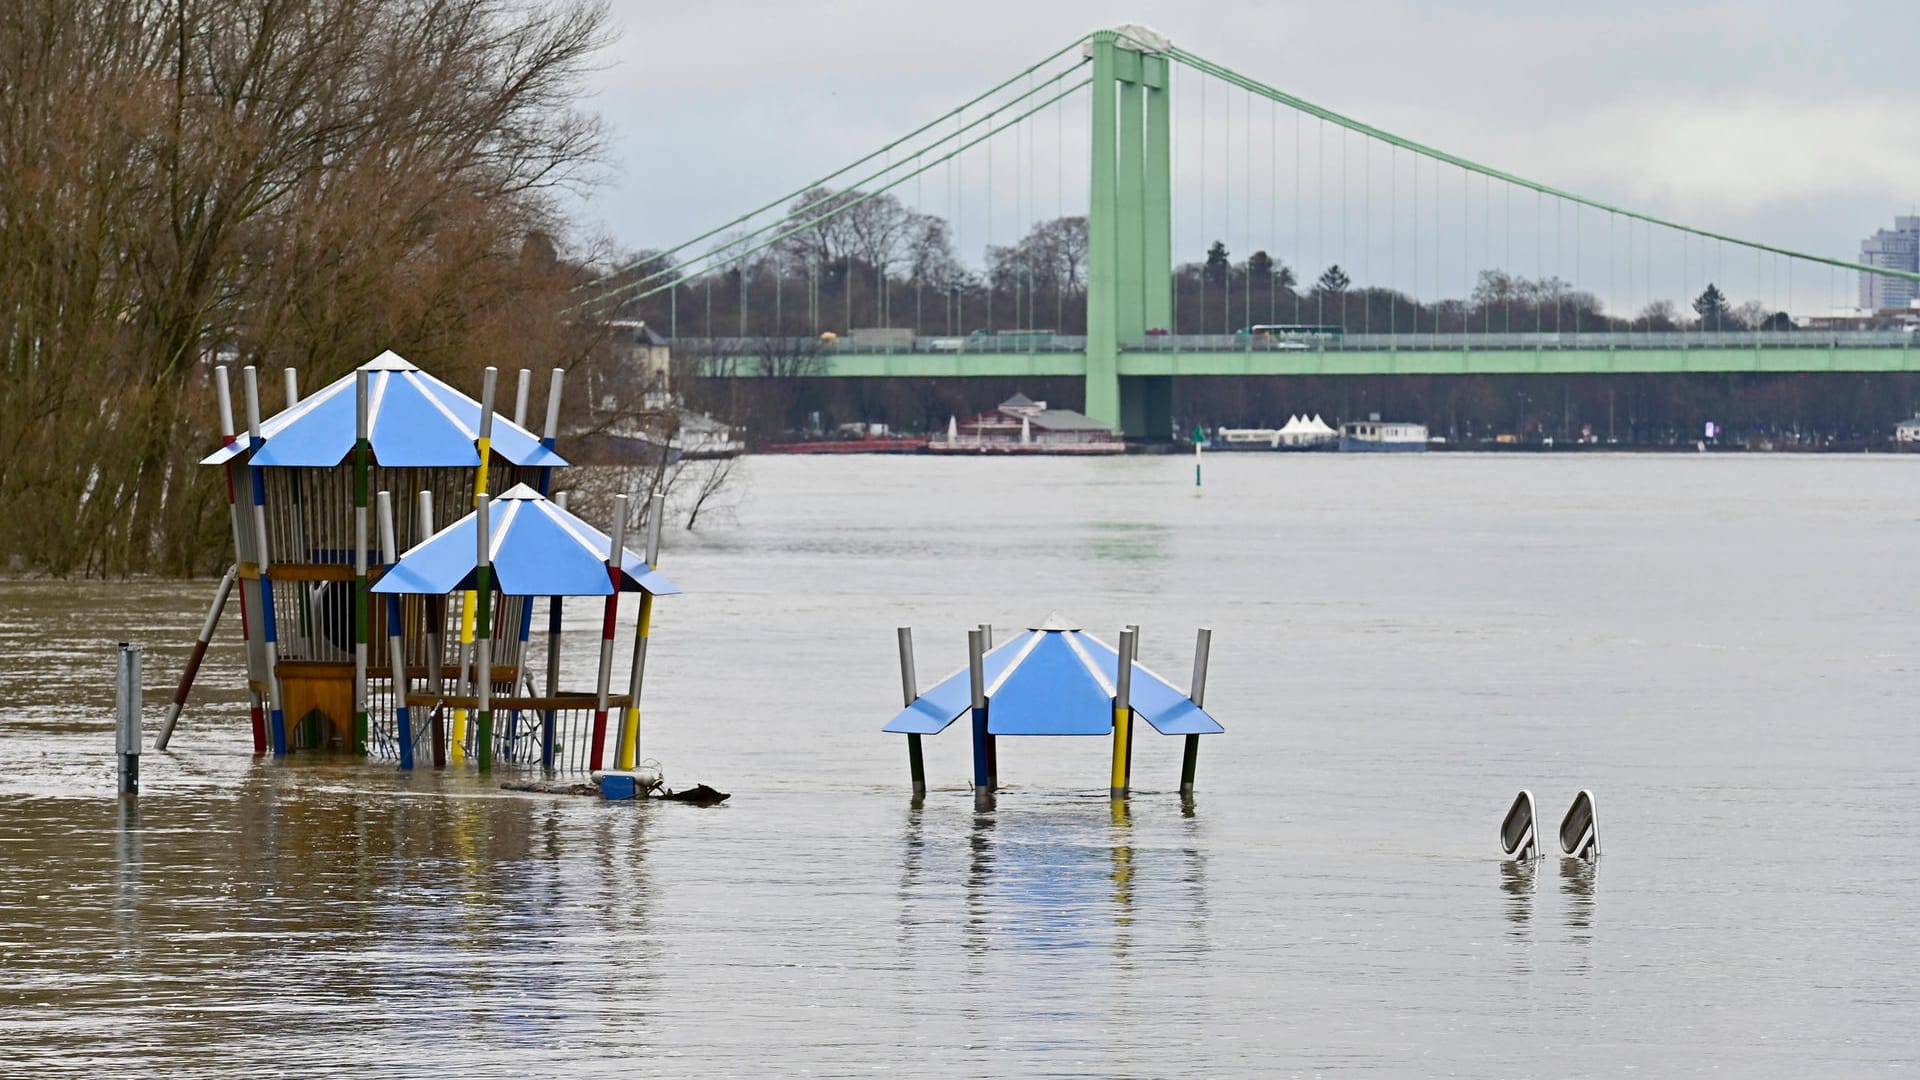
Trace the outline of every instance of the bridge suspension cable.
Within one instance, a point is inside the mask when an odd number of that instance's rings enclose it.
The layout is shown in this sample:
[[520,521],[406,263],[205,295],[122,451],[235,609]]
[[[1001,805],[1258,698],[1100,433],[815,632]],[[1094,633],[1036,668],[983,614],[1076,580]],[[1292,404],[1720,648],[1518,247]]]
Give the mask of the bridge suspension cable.
[[[723,253],[727,259],[743,259],[869,201],[984,142],[1011,126],[1027,119],[1055,103],[1088,86],[1092,80],[1082,79],[1008,120],[1006,124],[961,143],[946,153],[922,164],[882,185],[860,193],[858,198],[837,203],[829,209],[750,246],[734,250],[739,241],[733,241],[673,269],[683,271],[669,281],[659,281],[657,276],[619,286],[569,310],[581,310],[621,299],[643,299],[676,287],[710,272],[712,263]],[[756,236],[795,220],[798,215],[790,215],[750,234]],[[867,180],[880,178],[885,172],[872,174]],[[978,126],[975,120],[968,128]]]
[[[620,267],[576,288],[575,292],[593,290],[630,273],[656,267],[637,278],[601,292],[570,310],[579,310],[622,297],[639,298],[661,291],[650,288],[631,297],[635,291],[657,283],[662,277],[694,265],[705,265],[761,249],[762,245],[737,253],[733,249],[790,221],[794,215],[786,213],[743,234],[726,237],[721,243],[681,264],[672,263],[672,257],[771,212],[788,207],[798,198],[840,179],[876,159],[883,159],[883,167],[845,186],[851,191],[887,175],[900,165],[890,155],[953,119],[958,124],[900,161],[919,161],[923,156],[961,138],[967,131],[987,123],[1037,94],[1049,84],[1034,82],[1031,77],[1088,41],[1084,35],[961,104],[855,160],[784,195],[679,244]],[[1024,80],[1027,86],[970,121],[965,113]],[[847,203],[814,220],[814,224],[850,209],[856,203]],[[1051,81],[1054,85],[1067,73],[1063,70]],[[1072,67],[1085,66],[1079,60]],[[1018,119],[1032,115],[1031,110]]]
[[1761,252],[1823,264],[1837,268],[1920,282],[1920,273],[1873,266],[1795,250],[1723,234],[1609,204],[1481,164],[1404,138],[1279,90],[1173,45],[1164,49],[1164,53],[1185,66],[1353,132],[1374,138],[1439,162],[1546,195],[1641,222]]

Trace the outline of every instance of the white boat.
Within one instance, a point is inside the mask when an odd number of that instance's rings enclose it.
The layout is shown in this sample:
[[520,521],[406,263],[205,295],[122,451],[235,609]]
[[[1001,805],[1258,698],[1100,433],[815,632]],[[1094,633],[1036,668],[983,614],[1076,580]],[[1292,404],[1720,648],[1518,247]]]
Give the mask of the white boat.
[[1424,424],[1380,421],[1378,414],[1372,414],[1368,420],[1344,422],[1340,427],[1339,448],[1341,452],[1422,452],[1428,448],[1429,438],[1428,428]]

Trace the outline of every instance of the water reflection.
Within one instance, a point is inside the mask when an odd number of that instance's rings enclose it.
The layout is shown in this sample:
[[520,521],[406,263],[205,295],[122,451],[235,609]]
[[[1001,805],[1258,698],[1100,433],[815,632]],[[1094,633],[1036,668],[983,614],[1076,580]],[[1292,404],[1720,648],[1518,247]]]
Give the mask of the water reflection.
[[1597,873],[1597,861],[1572,858],[1561,858],[1561,891],[1565,900],[1565,915],[1571,939],[1576,944],[1584,945],[1591,942],[1594,910],[1594,890]]
[[1166,525],[1131,521],[1097,521],[1090,524],[1092,535],[1088,541],[1088,553],[1093,559],[1101,561],[1136,562],[1158,561],[1168,558],[1168,544],[1174,530]]
[[1507,860],[1500,863],[1500,888],[1507,897],[1506,917],[1514,926],[1509,932],[1509,937],[1528,938],[1533,912],[1535,885],[1535,860]]
[[[615,1007],[629,1019],[645,1014],[649,992],[651,884],[645,809],[505,797],[481,788],[420,793],[368,782],[365,770],[262,767],[248,772],[229,796],[209,799],[157,793],[119,800],[7,798],[0,810],[0,929],[9,977],[0,989],[0,1010],[12,1015],[111,1016],[123,1039],[88,1049],[96,1065],[165,1048],[175,1068],[244,1074],[289,1066],[258,1055],[286,1053],[289,1017],[326,1022],[335,1009],[351,1009],[360,1041],[301,1040],[296,1059],[319,1071],[349,1070],[366,1038],[409,1045],[482,1021],[494,1036],[544,1043],[581,1039],[580,1015]],[[50,1061],[73,1049],[56,1027],[15,1029],[7,1039],[15,1061]],[[610,947],[622,962],[604,962]]]

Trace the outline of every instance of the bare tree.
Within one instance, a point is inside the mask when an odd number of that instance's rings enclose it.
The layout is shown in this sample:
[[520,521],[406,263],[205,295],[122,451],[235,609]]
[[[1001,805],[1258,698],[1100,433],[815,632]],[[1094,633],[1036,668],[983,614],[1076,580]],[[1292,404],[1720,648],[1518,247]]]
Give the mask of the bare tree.
[[204,389],[209,358],[300,368],[311,386],[390,346],[457,378],[483,364],[523,362],[533,350],[568,365],[592,346],[561,316],[571,279],[555,259],[522,258],[527,237],[559,234],[556,189],[581,183],[599,145],[597,124],[572,108],[593,53],[605,39],[605,9],[593,0],[98,0],[15,0],[0,11],[0,343],[9,367],[0,387],[0,499],[33,509],[0,521],[0,549],[54,572],[204,567],[222,546],[216,477],[193,464],[210,442],[211,404]]

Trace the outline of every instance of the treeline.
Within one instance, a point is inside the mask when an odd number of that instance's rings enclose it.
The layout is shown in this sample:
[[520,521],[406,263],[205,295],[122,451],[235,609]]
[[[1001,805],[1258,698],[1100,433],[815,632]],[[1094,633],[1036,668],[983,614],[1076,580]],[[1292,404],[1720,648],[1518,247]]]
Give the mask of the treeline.
[[[948,221],[907,207],[891,194],[821,188],[804,193],[787,208],[787,218],[768,238],[743,237],[739,255],[717,265],[677,252],[638,252],[626,258],[627,271],[609,277],[602,287],[624,298],[618,311],[677,338],[807,336],[867,327],[902,327],[929,336],[964,335],[974,330],[1045,329],[1080,335],[1086,329],[1087,218],[1070,216],[1040,221],[1008,245],[987,245],[983,267],[974,270],[960,259]],[[1213,241],[1202,258],[1173,268],[1173,326],[1150,328],[1180,334],[1229,334],[1256,323],[1337,326],[1351,333],[1480,333],[1792,329],[1789,317],[1753,301],[1737,306],[1710,282],[1686,310],[1672,301],[1653,301],[1631,316],[1608,313],[1596,296],[1556,277],[1532,279],[1495,269],[1482,270],[1468,297],[1424,300],[1398,290],[1357,284],[1339,264],[1327,266],[1309,284],[1281,257],[1261,249],[1236,262],[1222,241]]]
[[598,129],[571,106],[606,31],[602,6],[582,0],[13,0],[0,7],[0,341],[7,369],[0,390],[0,547],[9,566],[54,572],[203,571],[230,548],[220,475],[194,463],[218,443],[208,377],[213,362],[262,366],[266,412],[280,407],[280,368],[293,366],[309,391],[390,347],[451,380],[473,382],[482,365],[567,364],[592,347],[590,330],[561,317],[576,278],[541,237],[561,233],[554,196],[597,153]]

